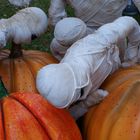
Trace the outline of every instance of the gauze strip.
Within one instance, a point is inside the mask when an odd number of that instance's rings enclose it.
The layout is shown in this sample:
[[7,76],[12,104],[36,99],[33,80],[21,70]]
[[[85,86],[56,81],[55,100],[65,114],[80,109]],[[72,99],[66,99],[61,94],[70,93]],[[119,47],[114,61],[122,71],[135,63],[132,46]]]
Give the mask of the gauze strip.
[[[37,87],[40,93],[54,105],[60,108],[64,108],[66,106],[70,106],[68,105],[72,103],[73,98],[78,98],[81,96],[79,95],[75,95],[76,86],[74,74],[70,68],[65,64],[52,64],[44,67],[38,72],[37,81]],[[51,78],[50,76],[51,74]],[[52,86],[53,85],[55,86]],[[62,86],[59,86],[60,85]],[[75,100],[77,99],[74,99]]]
[[[113,71],[118,69],[121,65],[119,55],[119,50],[116,45],[120,39],[125,39],[131,33],[132,37],[137,30],[137,35],[140,34],[139,30],[139,26],[136,26],[136,22],[133,18],[129,17],[122,17],[112,23],[103,26],[99,29],[93,34],[89,35],[73,44],[68,50],[66,54],[59,64],[55,65],[46,66],[46,69],[37,75],[37,87],[43,95],[47,95],[45,97],[49,99],[50,101],[55,102],[56,107],[67,107],[78,100],[85,101],[89,95],[94,93],[100,86],[109,74]],[[79,98],[80,94],[79,89],[84,88],[83,96]],[[122,24],[117,24],[120,22],[126,23],[123,27]],[[134,42],[130,39],[130,41],[133,45]],[[136,48],[138,52],[138,47],[136,43]],[[114,28],[116,24],[117,28]],[[96,102],[93,100],[93,104]],[[130,26],[125,26],[127,24]],[[138,39],[137,42],[140,42]],[[120,26],[120,28],[117,27]],[[48,71],[47,69],[48,66]]]
[[10,3],[11,4],[15,6],[21,7],[25,7],[29,6],[29,5],[31,1],[32,0],[8,0]]
[[138,9],[140,12],[140,0],[133,0],[133,1],[135,5]]
[[[70,18],[65,18],[60,21],[56,24],[54,32],[54,36],[58,42],[62,45],[67,46],[72,45],[73,43],[86,35],[87,28],[85,23],[81,20],[77,18],[73,17],[68,17]],[[64,28],[65,26],[65,30]]]

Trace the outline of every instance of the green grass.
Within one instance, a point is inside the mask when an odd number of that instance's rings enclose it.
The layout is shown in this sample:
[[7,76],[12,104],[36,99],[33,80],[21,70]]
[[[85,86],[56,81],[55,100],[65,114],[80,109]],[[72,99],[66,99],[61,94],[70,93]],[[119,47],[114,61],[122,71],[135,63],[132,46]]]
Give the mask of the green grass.
[[[28,45],[24,44],[21,46],[25,49],[29,49],[45,51],[50,52],[49,49],[50,43],[53,37],[53,30],[49,28],[48,28],[46,33],[41,36],[33,41],[32,42],[32,43]],[[11,5],[8,1],[9,0],[0,0],[0,18],[7,18],[11,16],[16,13],[16,11],[20,10],[20,9]],[[48,9],[50,4],[50,0],[32,0],[32,2],[30,6],[33,6],[41,8],[41,9],[45,11],[44,12],[48,15]],[[73,9],[71,9],[68,5],[67,10],[68,15],[73,16],[74,16]],[[10,41],[7,45],[7,48],[10,48],[11,46]]]
[[[32,43],[28,45],[24,44],[22,45],[24,49],[31,49],[35,50],[48,51],[49,53],[49,49],[50,43],[53,37],[53,30],[49,28],[48,28],[46,33],[41,36],[37,39],[35,39]],[[16,13],[16,11],[20,10],[20,9],[11,5],[8,1],[9,0],[0,0],[0,18],[7,18],[11,16]],[[32,0],[32,2],[30,6],[33,6],[38,7],[45,11],[48,16],[48,9],[50,4],[50,0]],[[69,6],[67,6],[66,9],[68,16],[74,16],[74,13],[73,9]],[[139,17],[135,17],[139,22],[140,24],[140,15]],[[7,48],[10,48],[10,43],[8,43],[7,46]]]

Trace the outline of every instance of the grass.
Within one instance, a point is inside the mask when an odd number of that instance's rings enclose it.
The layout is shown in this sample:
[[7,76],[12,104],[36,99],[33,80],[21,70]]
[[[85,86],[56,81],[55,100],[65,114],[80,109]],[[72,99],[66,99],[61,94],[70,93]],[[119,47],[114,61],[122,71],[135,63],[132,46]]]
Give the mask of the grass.
[[[53,30],[49,28],[48,28],[47,32],[41,36],[37,39],[35,39],[32,43],[28,45],[24,44],[22,45],[24,49],[29,49],[45,51],[50,52],[49,49],[50,43],[53,37]],[[0,0],[0,18],[7,18],[11,16],[16,13],[16,11],[20,10],[20,9],[11,5],[8,1],[9,0]],[[32,0],[31,5],[29,6],[33,6],[41,8],[48,16],[48,11],[50,4],[50,0]],[[68,16],[74,16],[74,12],[72,8],[69,6],[67,6],[66,9]],[[139,21],[140,24],[140,15],[138,17],[134,17]],[[11,45],[9,42],[7,45],[7,48],[10,48],[11,46]]]
[[[32,43],[28,45],[24,44],[22,45],[24,49],[27,49],[38,50],[50,52],[49,50],[49,46],[51,41],[53,37],[53,30],[49,28],[48,28],[47,32],[41,36],[37,39],[35,39]],[[16,13],[16,11],[20,10],[20,9],[11,5],[8,1],[9,0],[0,0],[0,18],[7,18],[11,16]],[[48,9],[50,4],[50,0],[32,0],[31,5],[29,6],[33,6],[41,8],[48,16]],[[66,7],[68,15],[72,16],[74,15],[73,13],[73,9],[70,8],[70,7]],[[11,46],[10,41],[7,45],[7,48],[10,48]]]

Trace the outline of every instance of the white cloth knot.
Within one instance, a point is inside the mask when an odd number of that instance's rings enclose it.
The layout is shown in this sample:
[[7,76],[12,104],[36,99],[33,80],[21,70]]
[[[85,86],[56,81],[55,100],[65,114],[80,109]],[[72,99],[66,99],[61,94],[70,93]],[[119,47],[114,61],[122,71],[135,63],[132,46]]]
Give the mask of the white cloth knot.
[[119,50],[116,44],[112,44],[106,47],[107,55],[107,61],[111,66],[113,61],[119,63],[120,63],[119,52]]

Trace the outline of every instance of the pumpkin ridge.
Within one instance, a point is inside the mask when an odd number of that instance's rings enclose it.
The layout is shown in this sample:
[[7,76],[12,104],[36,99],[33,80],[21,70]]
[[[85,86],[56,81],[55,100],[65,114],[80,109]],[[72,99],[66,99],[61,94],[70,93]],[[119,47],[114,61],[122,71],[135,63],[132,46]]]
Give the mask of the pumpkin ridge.
[[[110,135],[112,131],[113,127],[116,123],[120,117],[120,114],[122,113],[118,114],[115,114],[116,109],[118,112],[121,112],[121,110],[124,110],[122,109],[123,105],[122,103],[121,106],[117,106],[115,105],[114,110],[113,108],[112,112],[110,112],[102,124],[103,128],[107,123],[108,125],[108,121],[109,119],[110,123],[108,126],[108,130],[107,128],[108,132],[106,132],[106,129],[104,133],[103,131],[105,130],[101,131],[103,130],[100,131],[103,132],[105,135],[106,133],[106,140],[110,140]],[[120,104],[119,102],[123,102],[121,101],[120,101],[114,104]],[[122,85],[119,87],[121,90],[119,91],[123,91],[122,90],[121,86],[122,86]],[[118,92],[119,90],[119,89],[116,91],[114,92]],[[125,99],[126,94],[123,98]],[[102,136],[101,139],[103,139]],[[125,90],[124,88],[123,90]],[[123,100],[122,98],[121,100]],[[110,119],[111,117],[111,121]]]
[[[96,112],[96,108],[97,108],[97,106],[93,107],[91,107],[89,113],[87,114],[89,116],[87,117],[88,119],[86,119],[84,120],[84,130],[81,131],[84,133],[83,135],[85,140],[87,136],[87,133],[89,128],[88,126],[89,126],[91,120],[92,120],[92,116],[94,116],[94,111]],[[95,110],[93,111],[93,110]],[[85,122],[85,121],[87,121]]]
[[[9,58],[9,55],[10,51],[6,49],[4,49],[0,51],[0,74],[3,78],[3,82],[4,82],[7,89],[8,89],[9,93],[18,91],[23,92],[34,92],[38,93],[35,84],[35,78],[34,78],[36,76],[38,70],[42,67],[46,65],[54,63],[58,63],[58,62],[52,55],[47,53],[48,52],[43,52],[36,50],[22,50],[23,54],[24,55],[18,58]],[[28,66],[24,64],[28,61],[28,63],[29,61]],[[33,68],[31,72],[29,68]],[[34,77],[33,77],[32,72],[34,75]],[[35,73],[33,73],[34,71]]]
[[[33,70],[33,66],[32,67],[30,66],[30,61],[29,58],[25,58],[24,56],[23,59],[26,62],[26,64],[30,70],[34,78],[34,81],[36,79],[36,74],[35,74],[36,73],[35,70]],[[38,62],[40,61],[40,68],[44,66],[45,61],[44,62],[38,58],[34,58],[35,61]],[[49,65],[46,63],[46,65]],[[37,59],[37,61],[35,59]],[[38,61],[38,60],[40,60]]]
[[[127,74],[127,78],[125,75],[125,78],[117,79],[117,80],[113,77],[114,78],[111,77],[110,81],[105,81],[105,84],[102,85],[101,88],[107,90],[109,90],[107,91],[111,93],[114,89],[114,87],[117,87],[123,83],[131,79],[132,80],[140,79],[140,72],[135,72],[134,74],[128,75]],[[109,83],[112,81],[113,84]],[[120,77],[118,76],[117,76],[118,78]],[[120,75],[122,76],[121,73]],[[106,84],[108,85],[105,85]]]
[[[112,79],[114,82],[115,79],[119,80],[119,78],[117,77],[123,78],[121,77],[127,78],[129,76],[135,75],[139,73],[140,73],[139,71],[140,67],[140,66],[136,65],[137,66],[130,68],[132,67],[126,68],[120,68],[119,71],[115,71],[113,74],[109,75],[110,76],[106,79],[105,80],[103,84],[101,85],[106,85],[108,83],[112,82]],[[124,76],[128,75],[127,76],[127,77]]]
[[[140,96],[140,65],[138,65],[131,68],[121,69],[120,69],[108,77],[102,85],[101,88],[103,88],[107,90],[109,89],[109,95],[98,105],[97,106],[96,110],[92,109],[95,107],[92,107],[85,117],[84,120],[84,127],[83,125],[84,136],[85,140],[136,140],[140,139],[140,110],[139,105],[140,107],[140,100],[139,102]],[[87,121],[91,121],[88,123],[87,125]]]
[[[15,76],[16,76],[14,72],[15,62],[14,64],[14,59],[10,59],[10,69],[11,67],[10,72],[10,87],[9,91],[14,92],[14,90],[13,90],[15,86]],[[11,76],[12,74],[12,78]]]
[[40,126],[40,123],[34,117],[21,103],[14,99],[9,96],[3,99],[3,103],[5,116],[5,124],[6,136],[7,140],[13,140],[17,139],[21,140],[31,139],[31,137],[37,138],[37,137],[34,136],[40,136],[42,137],[38,137],[39,140],[43,140],[43,138],[46,138],[46,140],[49,140],[48,135],[47,136],[46,131],[43,130],[42,126]]
[[40,125],[46,134],[49,138],[49,140],[52,140],[49,134],[46,130],[44,126],[43,126],[41,122],[35,115],[26,105],[21,102],[14,96],[11,96],[9,97],[15,100],[19,103],[25,108],[26,108],[26,109],[36,120]]
[[32,75],[35,81],[36,77],[35,79],[36,76],[35,76],[33,68],[31,67],[30,66],[28,59],[25,59],[23,56],[23,61],[27,63],[24,64],[26,64],[28,68],[31,72]]
[[[119,106],[119,109],[121,110],[120,113],[117,114],[119,115],[115,114],[118,116],[117,119],[118,120],[115,120],[114,124],[111,125],[114,127],[111,127],[111,131],[110,132],[112,132],[113,131],[114,133],[113,129],[117,127],[116,126],[122,117],[123,116],[124,118],[123,114],[124,110],[129,109],[130,110],[129,104],[130,104],[131,101],[132,103],[131,99],[132,101],[132,97],[133,99],[135,95],[131,94],[133,90],[137,88],[140,84],[140,81],[135,81],[131,84],[133,84],[133,86],[129,85],[131,86],[129,90],[129,88],[125,91],[126,95],[125,94],[126,97],[122,97],[119,101],[119,103],[122,99],[123,98],[127,101],[124,102],[124,100],[121,104],[121,106]],[[113,133],[109,134],[110,138],[109,136],[108,140],[111,139],[112,139],[112,135],[111,134]],[[125,107],[129,106],[128,107],[128,108]],[[138,111],[137,113],[139,114]],[[118,110],[117,113],[118,112],[119,112]]]
[[3,134],[4,140],[6,140],[6,134],[5,125],[4,121],[5,123],[4,118],[4,113],[3,108],[3,104],[0,100],[0,105],[1,109],[0,110],[1,110],[1,114],[2,122],[1,121],[3,129],[1,130],[3,130]]
[[[33,76],[34,82],[36,79],[36,74],[37,74],[36,70],[33,69],[35,69],[33,65],[31,66],[30,62],[29,61],[29,57],[27,60],[24,56],[23,58],[23,62],[24,61],[28,68],[31,72],[32,78]],[[46,62],[44,61],[43,63],[40,63],[40,68],[44,66],[44,64],[42,64]],[[38,58],[34,58],[37,59],[41,62],[42,61]],[[37,91],[38,91],[36,87],[35,85],[36,92]],[[37,84],[35,82],[33,83]],[[47,63],[46,65],[48,65]]]
[[0,98],[0,111],[1,119],[2,127],[0,131],[4,130],[3,131],[3,136],[4,138],[2,139],[6,140],[6,135],[5,122],[4,117],[5,119],[4,115],[3,106],[3,100],[2,99],[7,96],[8,96],[8,92],[4,85],[4,84],[1,77],[0,78],[0,95],[1,93]]
[[[26,61],[26,62],[31,60],[29,59],[34,59],[34,61],[39,62],[40,65],[44,66],[44,62],[47,66],[49,63],[47,62],[45,62],[49,60],[44,61],[46,60],[41,59],[37,57],[33,57],[29,58],[23,57],[24,61]],[[43,58],[46,59],[48,58]]]
[[[130,86],[136,84],[140,84],[140,80],[139,77],[136,78],[132,80],[130,78],[129,80],[123,83],[117,87],[117,90],[112,91],[111,95],[108,96],[103,102],[104,102],[108,103],[105,100],[109,101],[113,100],[114,97],[116,100],[116,97],[118,98],[114,105],[111,101],[112,106],[115,106],[115,107],[110,107],[106,106],[108,108],[113,108],[113,109],[109,109],[109,110],[113,110],[109,113],[107,109],[107,111],[105,111],[110,114],[104,114],[105,116],[105,118],[103,122],[102,120],[101,127],[100,129],[103,128],[103,132],[102,130],[100,130],[102,132],[98,133],[101,134],[99,135],[104,137],[99,137],[98,136],[96,137],[101,139],[99,140],[103,140],[105,136],[106,139],[104,140],[113,140],[110,137],[111,133],[113,129],[112,128],[113,125],[116,124],[117,120],[121,118],[117,116],[121,116],[121,112],[117,114],[113,115],[114,112],[115,114],[115,110],[114,109],[116,109],[116,105],[118,104],[118,100],[120,102],[121,102],[121,106],[119,106],[119,109],[123,111],[125,109],[125,105],[122,109],[123,104],[125,104],[127,100],[128,103],[129,101],[124,97],[122,97],[123,95],[121,94],[125,93],[125,96],[128,98],[131,100],[131,97],[130,96],[132,96],[133,96],[129,90],[132,90],[133,86]],[[97,111],[96,111],[92,112],[96,114],[96,116],[92,115],[94,116],[92,117],[96,119],[96,123],[98,122],[96,118],[96,117],[98,118],[100,114],[99,115],[99,111],[99,109],[101,113],[102,112],[104,111],[104,108],[101,108],[105,105],[103,103],[99,105]],[[93,123],[94,127],[94,128],[90,125],[89,124],[89,129],[93,129],[94,130],[90,130],[91,131],[85,136],[87,137],[87,135],[89,135],[89,137],[93,138],[94,137],[91,133],[95,131],[97,128],[95,130],[95,123]],[[124,98],[126,99],[125,103],[121,101],[120,100],[120,98]],[[103,126],[108,126],[110,123],[110,127],[107,128],[107,133],[106,130],[104,130],[105,127]],[[129,97],[127,97],[127,94],[131,94],[130,95]],[[125,89],[126,85],[128,88],[129,89]],[[120,94],[118,95],[117,94],[118,92]],[[94,133],[97,135],[97,132]],[[98,127],[98,132],[99,130],[99,129]],[[112,116],[113,116],[115,117],[111,117]],[[119,96],[121,97],[119,97],[117,96]],[[119,112],[118,110],[117,112]],[[96,112],[97,112],[98,112],[97,114]],[[111,118],[111,120],[109,119]],[[89,130],[87,130],[88,132]],[[128,92],[130,93],[127,93]],[[122,100],[124,99],[121,99]],[[116,123],[113,123],[114,122]]]
[[[80,131],[79,131],[77,126],[74,121],[70,115],[67,110],[61,109],[56,108],[52,105],[46,100],[42,97],[37,94],[32,94],[34,95],[23,93],[22,92],[22,96],[17,94],[13,94],[10,96],[13,96],[19,100],[21,102],[26,105],[29,109],[34,110],[33,112],[37,118],[38,116],[41,122],[48,131],[52,139],[61,139],[59,140],[74,139],[76,136],[78,140],[81,139]],[[71,127],[70,125],[72,122],[73,126]],[[64,125],[66,127],[63,127],[63,123]],[[55,114],[54,118],[53,115],[53,114]],[[63,135],[62,133],[63,131]]]
[[29,67],[23,59],[18,58],[14,60],[14,69],[15,67],[14,71],[15,79],[14,85],[15,86],[14,89],[13,93],[14,92],[19,91],[23,92],[25,87],[27,92],[28,91],[31,92],[36,91],[35,83],[33,75],[29,68]]
[[52,63],[52,59],[54,63],[58,63],[58,60],[56,59],[50,54],[49,53],[40,51],[41,52],[34,50],[29,50],[27,51],[23,50],[23,54],[24,54],[22,58],[31,59],[37,59],[42,61],[40,62],[47,64],[45,65]]
[[[48,63],[45,62],[47,61],[49,60],[44,61],[46,60],[44,59],[49,59],[47,57],[45,58],[41,57],[41,60],[40,57],[32,56],[29,57],[28,55],[25,55],[21,58],[25,61],[30,61],[27,59],[34,59],[34,61],[39,60],[42,66],[44,63],[47,65]],[[40,53],[40,55],[41,55],[41,54]]]

